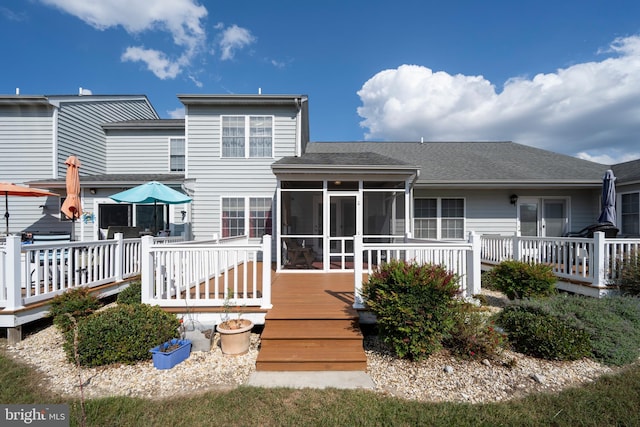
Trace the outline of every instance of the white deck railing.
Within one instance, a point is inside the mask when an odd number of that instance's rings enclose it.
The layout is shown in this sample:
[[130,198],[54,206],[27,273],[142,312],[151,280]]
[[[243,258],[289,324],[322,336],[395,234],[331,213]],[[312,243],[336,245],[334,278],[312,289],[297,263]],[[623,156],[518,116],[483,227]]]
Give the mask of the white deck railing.
[[[30,304],[48,300],[70,289],[81,287],[95,287],[103,284],[122,281],[141,274],[141,239],[123,239],[123,235],[119,233],[111,240],[41,243],[24,245],[18,236],[8,236],[0,248],[0,307],[7,311],[12,311]],[[184,238],[178,237],[152,237],[160,245]]]
[[166,307],[223,307],[226,302],[233,301],[233,306],[258,306],[262,309],[271,308],[271,236],[263,236],[263,243],[255,244],[236,240],[203,242],[190,242],[182,244],[153,244],[153,240],[142,237],[142,301],[149,304],[157,304]]
[[543,263],[551,266],[556,276],[571,281],[586,283],[599,288],[605,288],[618,278],[623,261],[628,257],[639,253],[640,245],[640,239],[628,239],[624,238],[606,239],[604,232],[596,232],[592,238],[556,237],[552,238],[486,235],[481,236],[482,262],[487,264],[496,265],[507,259],[511,259],[534,263]]
[[421,264],[427,263],[441,265],[459,277],[461,290],[465,297],[470,297],[480,292],[480,239],[473,233],[469,233],[468,241],[455,242],[431,241],[416,239],[408,239],[403,243],[363,243],[363,239],[358,236],[354,237],[355,264],[354,268],[355,308],[363,308],[364,304],[361,293],[364,273],[371,274],[380,263],[392,260],[415,261]]

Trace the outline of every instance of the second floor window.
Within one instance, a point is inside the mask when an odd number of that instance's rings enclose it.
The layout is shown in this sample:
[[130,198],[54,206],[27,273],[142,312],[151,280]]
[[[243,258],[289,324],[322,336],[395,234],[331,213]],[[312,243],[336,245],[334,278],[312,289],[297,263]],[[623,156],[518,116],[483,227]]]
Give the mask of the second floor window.
[[178,172],[185,171],[185,138],[172,138],[169,140],[170,150],[170,172]]
[[273,133],[273,116],[222,116],[222,158],[242,158],[246,157],[257,158],[272,157]]

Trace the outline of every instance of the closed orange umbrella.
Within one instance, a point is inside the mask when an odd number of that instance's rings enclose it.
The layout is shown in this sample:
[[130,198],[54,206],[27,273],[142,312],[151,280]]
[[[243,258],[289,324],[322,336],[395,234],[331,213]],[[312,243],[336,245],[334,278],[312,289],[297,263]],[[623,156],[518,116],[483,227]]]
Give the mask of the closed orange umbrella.
[[75,156],[69,156],[65,162],[67,166],[66,181],[66,186],[67,196],[61,208],[61,212],[63,213],[72,220],[72,240],[74,235],[73,224],[75,220],[79,218],[82,213],[82,208],[80,198],[79,196],[80,190],[79,167],[81,166],[80,160]]
[[48,191],[39,189],[22,186],[11,183],[0,183],[0,194],[5,194],[5,215],[4,213],[6,224],[6,234],[9,235],[9,216],[10,216],[8,208],[8,196],[33,197],[55,196],[59,196],[58,194],[52,193]]

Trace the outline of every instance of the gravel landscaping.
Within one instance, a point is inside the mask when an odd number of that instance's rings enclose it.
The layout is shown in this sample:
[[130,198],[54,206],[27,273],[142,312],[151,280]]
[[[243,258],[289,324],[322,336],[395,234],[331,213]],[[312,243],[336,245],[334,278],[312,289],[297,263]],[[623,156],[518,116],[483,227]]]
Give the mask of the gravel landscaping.
[[[606,373],[611,373],[615,369],[587,359],[570,362],[555,362],[532,358],[506,350],[495,359],[478,361],[459,360],[443,352],[433,355],[423,363],[397,359],[381,345],[376,336],[366,336],[364,344],[368,360],[368,372],[376,386],[376,392],[408,399],[423,401],[493,402],[511,399],[535,392],[553,392],[592,381]],[[80,369],[84,396],[90,398],[121,395],[126,396],[157,399],[170,398],[213,390],[226,390],[244,384],[254,369],[259,346],[259,334],[253,334],[250,352],[241,356],[225,356],[216,344],[209,352],[193,351],[188,359],[169,370],[157,370],[151,361],[128,365]],[[53,325],[29,336],[17,345],[7,347],[7,353],[18,360],[28,363],[43,374],[47,381],[42,385],[63,396],[80,397],[78,369],[67,361],[62,348],[63,337]],[[501,300],[489,294],[489,299]]]

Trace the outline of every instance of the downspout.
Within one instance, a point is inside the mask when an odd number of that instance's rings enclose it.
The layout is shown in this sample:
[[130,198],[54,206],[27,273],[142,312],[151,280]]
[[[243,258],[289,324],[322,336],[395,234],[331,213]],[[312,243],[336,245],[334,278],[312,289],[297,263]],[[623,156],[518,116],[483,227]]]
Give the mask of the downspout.
[[409,239],[413,238],[413,196],[414,186],[418,179],[420,174],[420,169],[417,169],[415,174],[412,179],[406,181],[405,194],[405,238]]
[[58,136],[57,129],[58,131],[59,109],[57,106],[54,106],[52,120],[52,172],[53,170],[52,177],[53,179],[57,179],[59,177],[58,168]]
[[301,137],[302,139],[301,130],[301,120],[302,102],[301,98],[296,98],[295,103],[297,108],[296,123],[296,141],[295,156],[300,158],[301,154]]

